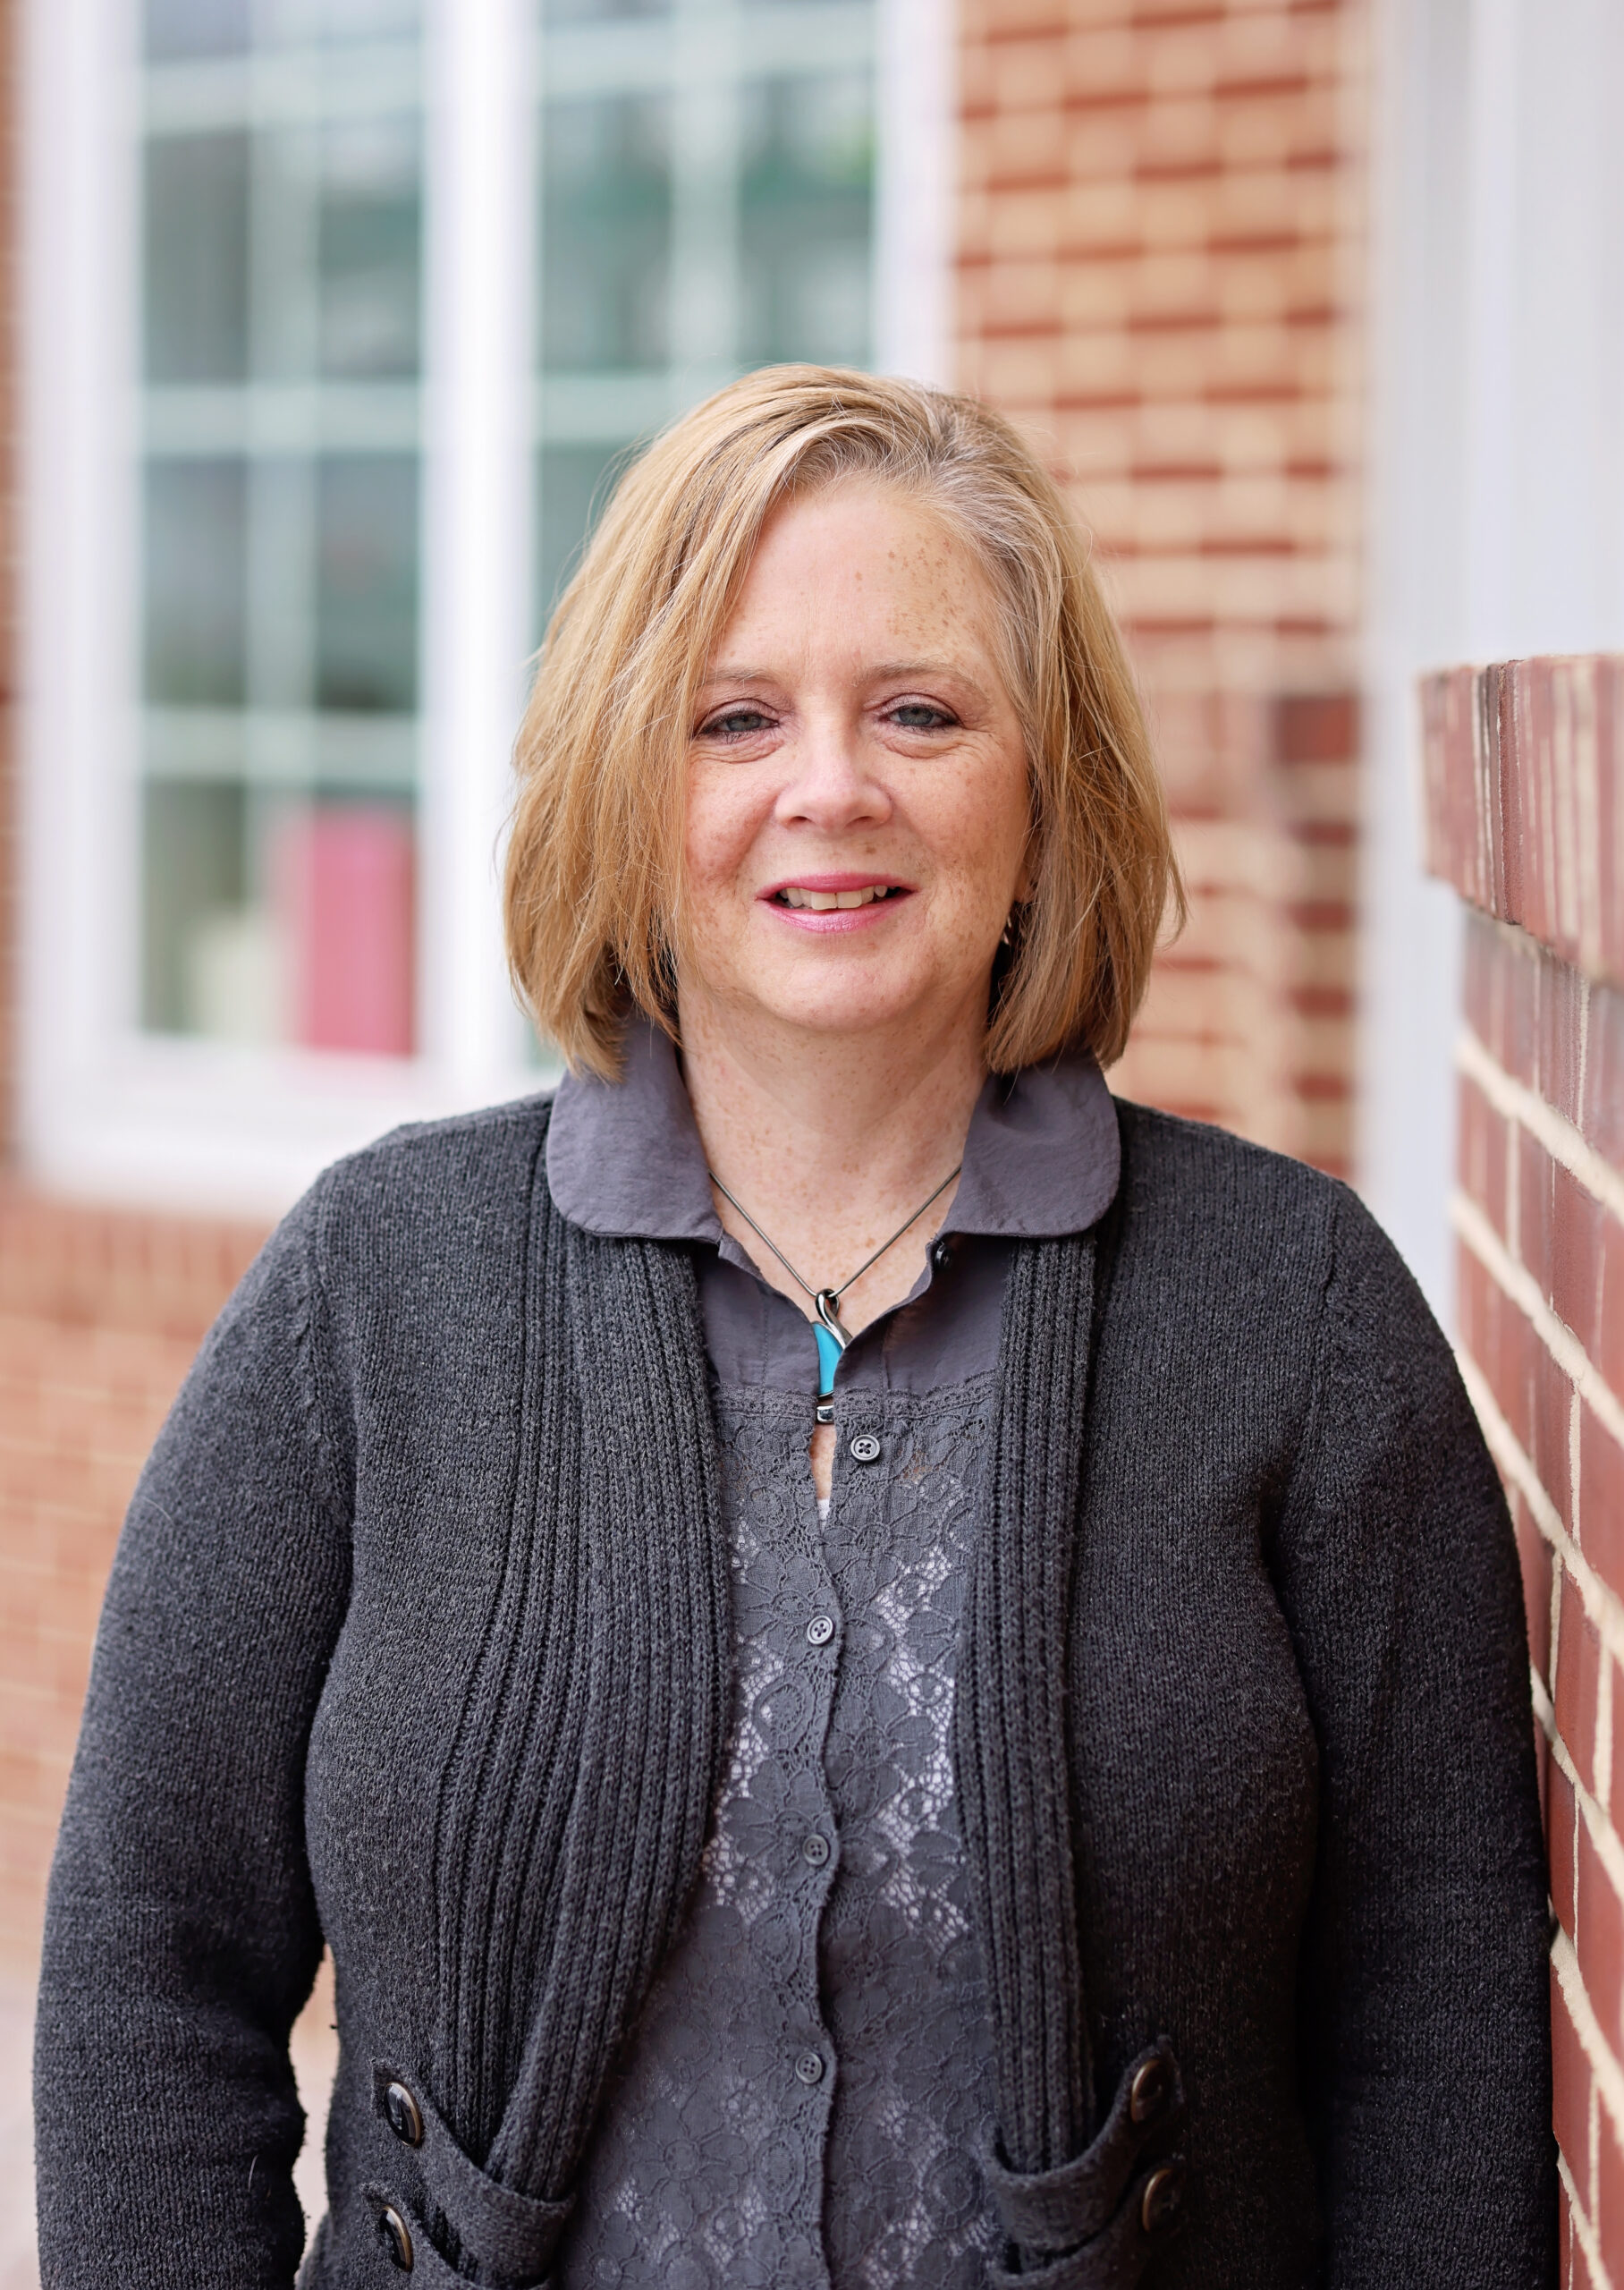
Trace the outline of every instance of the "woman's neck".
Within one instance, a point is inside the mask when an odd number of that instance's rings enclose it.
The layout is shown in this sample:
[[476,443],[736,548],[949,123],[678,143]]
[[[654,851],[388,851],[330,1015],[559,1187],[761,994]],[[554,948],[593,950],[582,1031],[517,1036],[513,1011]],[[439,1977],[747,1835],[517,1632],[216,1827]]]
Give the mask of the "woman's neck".
[[[984,1021],[971,1009],[875,1038],[839,1039],[787,1032],[685,997],[679,1013],[686,1082],[710,1168],[813,1286],[840,1287],[957,1166],[985,1074],[982,1048]],[[842,1319],[853,1330],[908,1294],[952,1198],[951,1187],[842,1300]],[[811,1302],[723,1199],[717,1212],[769,1281],[809,1311]]]

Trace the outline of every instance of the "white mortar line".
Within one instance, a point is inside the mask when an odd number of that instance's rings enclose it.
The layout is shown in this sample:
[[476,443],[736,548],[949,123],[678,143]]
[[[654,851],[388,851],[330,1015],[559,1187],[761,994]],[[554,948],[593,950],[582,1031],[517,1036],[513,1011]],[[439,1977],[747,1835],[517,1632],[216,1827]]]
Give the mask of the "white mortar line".
[[1579,2200],[1566,2156],[1559,2150],[1559,2173],[1569,2197],[1569,2208],[1576,2235],[1583,2250],[1588,2268],[1598,2290],[1611,2290],[1611,2278],[1604,2268],[1594,2230]]
[[1594,2073],[1597,2086],[1616,2127],[1624,2133],[1624,2072],[1607,2043],[1589,1998],[1573,1944],[1565,1929],[1559,1926],[1551,1950],[1552,1964],[1583,2048]]
[[1569,1171],[1617,1217],[1624,1223],[1624,1175],[1603,1158],[1573,1123],[1505,1071],[1471,1029],[1462,1028],[1456,1043],[1457,1069],[1474,1081],[1497,1112],[1525,1127],[1556,1161]]
[[[1587,1791],[1574,1765],[1570,1750],[1565,1739],[1553,1727],[1549,1735],[1551,1755],[1575,1794],[1576,1804],[1614,1891],[1624,1897],[1624,1845],[1617,1836],[1606,1815]],[[1577,1872],[1576,1828],[1573,1880],[1577,1900]]]
[[1501,1288],[1523,1310],[1559,1366],[1614,1439],[1624,1448],[1624,1405],[1613,1393],[1570,1330],[1553,1311],[1529,1271],[1513,1260],[1478,1205],[1457,1191],[1451,1199],[1451,1219],[1459,1235]]

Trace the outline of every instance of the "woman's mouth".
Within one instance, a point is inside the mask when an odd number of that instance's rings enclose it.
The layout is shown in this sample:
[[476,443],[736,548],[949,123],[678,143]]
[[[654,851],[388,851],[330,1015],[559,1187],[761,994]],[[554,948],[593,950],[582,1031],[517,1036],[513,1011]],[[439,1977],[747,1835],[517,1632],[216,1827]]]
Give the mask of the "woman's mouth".
[[774,904],[818,912],[854,910],[905,895],[901,885],[870,884],[858,888],[828,889],[794,885],[783,886],[771,895]]

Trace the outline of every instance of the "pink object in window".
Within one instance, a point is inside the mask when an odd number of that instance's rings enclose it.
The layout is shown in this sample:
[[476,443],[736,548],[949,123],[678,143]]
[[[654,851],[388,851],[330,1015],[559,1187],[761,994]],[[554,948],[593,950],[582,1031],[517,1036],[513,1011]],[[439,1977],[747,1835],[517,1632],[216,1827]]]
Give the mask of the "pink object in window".
[[409,1056],[412,1050],[414,849],[411,816],[396,805],[351,803],[318,805],[285,819],[277,834],[273,860],[275,897],[291,963],[291,1025],[294,1040],[311,1047],[394,1056]]

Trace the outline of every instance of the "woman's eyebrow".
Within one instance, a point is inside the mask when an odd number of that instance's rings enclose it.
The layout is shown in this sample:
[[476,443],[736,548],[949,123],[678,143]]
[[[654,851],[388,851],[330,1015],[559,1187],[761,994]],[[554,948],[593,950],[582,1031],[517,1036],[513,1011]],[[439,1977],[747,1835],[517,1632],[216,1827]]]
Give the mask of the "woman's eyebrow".
[[929,679],[946,678],[979,694],[983,689],[977,677],[964,666],[947,660],[924,659],[880,664],[870,673],[875,679],[915,678]]
[[[965,668],[947,661],[925,659],[879,664],[867,672],[869,681],[947,678],[985,699],[986,693],[978,679]],[[781,681],[773,671],[740,665],[723,664],[710,670],[701,682],[700,691],[707,691],[723,684],[757,684]]]
[[710,670],[702,681],[700,689],[704,691],[723,683],[757,683],[776,681],[771,671],[746,666],[723,664]]

